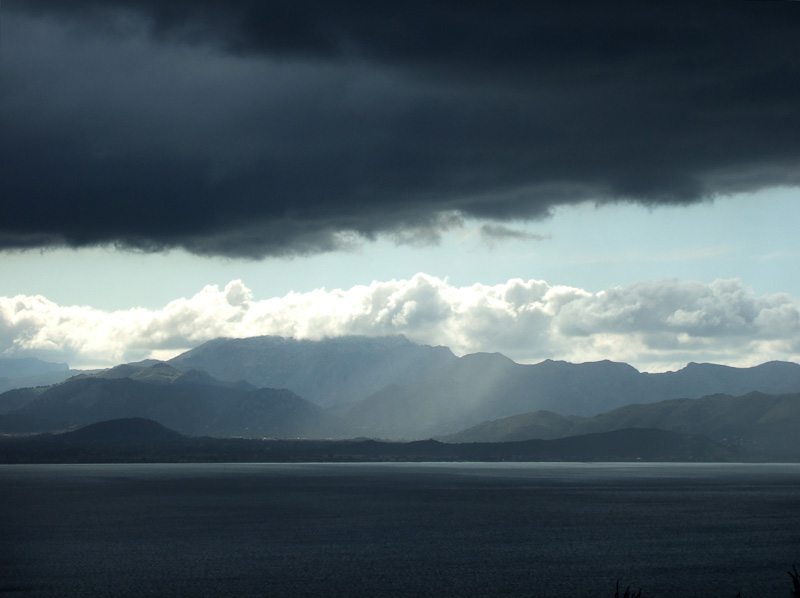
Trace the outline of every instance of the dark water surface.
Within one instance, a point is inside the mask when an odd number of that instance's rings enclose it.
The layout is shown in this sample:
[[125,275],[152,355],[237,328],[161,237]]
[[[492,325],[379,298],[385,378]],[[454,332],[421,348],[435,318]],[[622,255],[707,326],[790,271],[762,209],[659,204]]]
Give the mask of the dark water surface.
[[84,597],[103,596],[283,597],[287,596],[526,596],[613,597],[615,580],[643,590],[643,597],[729,597],[787,597],[792,586],[787,570],[800,560],[800,465],[543,464],[421,464],[221,465],[164,465],[50,465],[0,466],[0,596]]

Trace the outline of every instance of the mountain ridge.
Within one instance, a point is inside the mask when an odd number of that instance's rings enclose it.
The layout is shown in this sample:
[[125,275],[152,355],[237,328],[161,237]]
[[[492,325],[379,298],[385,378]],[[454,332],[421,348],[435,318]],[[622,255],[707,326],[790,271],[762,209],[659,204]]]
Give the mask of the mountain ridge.
[[180,377],[173,383],[136,380],[131,377],[109,378],[83,375],[42,390],[22,407],[0,416],[0,432],[19,433],[65,430],[112,419],[131,418],[148,418],[187,435],[305,437],[324,437],[339,432],[340,422],[318,406],[285,389],[261,389],[251,390],[215,384],[180,383]]
[[772,455],[782,458],[800,459],[800,393],[775,395],[754,392],[739,396],[717,394],[695,399],[675,399],[646,404],[631,404],[592,417],[564,416],[552,412],[538,411],[485,422],[439,439],[449,442],[514,442],[535,439],[550,439],[622,429],[654,427],[683,434],[702,434],[716,440],[735,444],[755,455]]
[[[500,353],[474,353],[457,358],[447,348],[418,346],[402,336],[375,338],[357,336],[319,341],[298,341],[277,337],[254,337],[250,339],[216,339],[167,362],[152,360],[119,365],[93,374],[84,373],[51,387],[15,390],[0,395],[0,432],[26,432],[62,430],[102,420],[123,417],[150,417],[184,433],[263,437],[359,437],[389,438],[410,440],[447,436],[485,422],[539,411],[528,423],[528,433],[545,439],[573,434],[578,424],[568,417],[592,417],[627,405],[653,403],[663,400],[719,394],[741,395],[754,390],[773,395],[787,388],[800,393],[800,365],[788,362],[769,362],[750,368],[691,363],[676,372],[642,373],[628,364],[606,360],[577,364],[549,359],[533,365],[518,364]],[[258,371],[276,381],[302,381],[327,403],[327,410],[287,386],[261,389],[237,376]],[[345,411],[348,391],[357,388],[364,392],[366,387],[389,382]],[[191,367],[197,355],[217,366],[229,379],[219,379],[207,371]],[[659,420],[651,418],[649,427],[659,427]],[[229,362],[240,365],[240,370],[228,368]]]
[[357,402],[391,383],[404,382],[418,378],[457,357],[446,347],[434,347],[413,343],[401,335],[382,337],[370,337],[353,335],[319,340],[299,340],[274,336],[262,336],[239,339],[220,338],[209,341],[172,359],[168,363],[181,370],[196,369],[205,371],[220,380],[233,381],[244,380],[256,387],[286,388],[308,400],[324,407],[338,407]]
[[384,437],[409,438],[444,436],[488,420],[543,410],[569,415],[591,416],[629,404],[648,403],[677,398],[696,398],[717,393],[739,395],[754,391],[775,394],[800,391],[800,365],[789,362],[771,362],[750,368],[695,364],[674,372],[660,373],[641,373],[630,365],[606,360],[581,364],[547,360],[537,364],[525,365],[483,354],[472,354],[445,365],[417,381],[380,390],[352,408],[347,414],[358,430],[373,430]]

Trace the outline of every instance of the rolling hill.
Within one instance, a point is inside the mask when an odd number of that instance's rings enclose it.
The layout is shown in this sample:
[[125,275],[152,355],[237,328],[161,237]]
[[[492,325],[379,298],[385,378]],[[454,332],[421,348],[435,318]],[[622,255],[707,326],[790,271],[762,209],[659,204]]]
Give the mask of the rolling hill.
[[632,404],[592,417],[564,416],[549,411],[539,411],[486,422],[442,438],[449,442],[504,442],[559,438],[624,429],[658,428],[683,434],[699,434],[740,447],[745,453],[755,458],[800,459],[800,393],[769,395],[761,393],[750,393],[741,396],[713,395],[695,399],[668,400],[650,404]]

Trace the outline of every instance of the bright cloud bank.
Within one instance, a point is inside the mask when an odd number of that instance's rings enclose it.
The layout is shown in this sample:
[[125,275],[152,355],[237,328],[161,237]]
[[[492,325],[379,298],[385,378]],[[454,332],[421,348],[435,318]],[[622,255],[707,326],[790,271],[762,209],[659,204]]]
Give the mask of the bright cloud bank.
[[800,361],[800,301],[785,294],[758,296],[738,279],[702,283],[673,280],[647,281],[593,293],[578,288],[550,285],[543,281],[514,279],[499,285],[452,286],[446,280],[419,273],[409,280],[393,280],[341,290],[318,289],[307,293],[290,293],[283,297],[257,300],[241,280],[234,280],[223,288],[208,286],[192,297],[174,300],[160,310],[135,309],[107,312],[84,306],[60,306],[41,296],[0,297],[0,356],[30,356],[69,362],[71,366],[108,365],[151,357],[168,357],[213,338],[271,335],[308,339],[354,334],[373,336],[401,334],[418,343],[449,346],[457,355],[481,351],[504,353],[516,361],[534,363],[548,358],[579,362],[607,359],[627,362],[646,372],[680,368],[689,361],[706,361],[745,366],[775,359]]

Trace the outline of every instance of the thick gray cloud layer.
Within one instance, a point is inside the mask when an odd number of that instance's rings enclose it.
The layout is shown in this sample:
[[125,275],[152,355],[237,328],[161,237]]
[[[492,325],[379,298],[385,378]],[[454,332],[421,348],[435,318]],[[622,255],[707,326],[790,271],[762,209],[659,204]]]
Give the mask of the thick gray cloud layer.
[[548,3],[523,9],[512,3],[400,3],[316,2],[76,0],[71,2],[27,0],[3,3],[1,137],[4,165],[0,248],[114,243],[147,251],[181,246],[195,253],[257,257],[327,251],[362,237],[389,234],[399,241],[430,240],[464,215],[501,221],[541,217],[556,205],[583,201],[692,202],[706,197],[800,182],[800,6],[796,3]]

